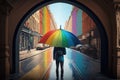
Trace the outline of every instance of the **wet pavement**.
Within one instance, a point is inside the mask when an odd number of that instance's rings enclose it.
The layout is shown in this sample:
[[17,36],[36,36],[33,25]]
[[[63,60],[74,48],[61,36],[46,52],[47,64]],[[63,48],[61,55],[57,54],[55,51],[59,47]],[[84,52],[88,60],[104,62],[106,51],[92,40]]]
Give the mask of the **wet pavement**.
[[[41,79],[45,72],[49,66],[51,62],[51,54],[48,54],[52,52],[52,49],[50,48],[48,48],[44,50],[34,50],[34,49],[30,51],[32,52],[28,53],[23,53],[25,54],[20,53],[19,68],[19,74],[18,78],[14,79],[15,80],[17,79],[18,80],[18,79],[23,80],[32,80],[30,79],[34,80],[38,80]],[[28,51],[23,51],[26,52]]]
[[[21,78],[21,80],[32,79],[37,80],[39,79],[42,80],[40,79],[45,80],[56,80],[56,75],[55,70],[56,72],[55,68],[56,69],[55,61],[52,60],[51,62],[53,62],[49,65],[52,65],[48,67],[49,63],[46,63],[46,61],[43,61],[47,59],[48,58],[50,58],[50,56],[46,57],[47,58],[46,59],[43,59],[44,58],[40,56],[44,56],[44,57],[49,54],[52,54],[52,48],[50,49],[48,49],[44,51],[39,51],[41,52],[40,54],[36,53],[36,51],[33,52],[37,54],[27,59],[22,59],[21,57],[22,61],[20,61],[21,66],[22,64],[21,71],[21,72],[25,72],[23,73],[27,72],[27,69],[28,71],[29,72],[25,74],[24,77]],[[87,75],[86,73],[89,73],[85,71],[85,70],[89,70],[90,73],[91,71],[87,68],[90,67],[89,62],[92,64],[92,65],[96,65],[89,61],[90,60],[89,59],[93,60],[92,59],[84,55],[79,53],[80,52],[73,50],[69,49],[65,49],[67,50],[67,54],[65,55],[64,70],[64,80],[82,80],[82,78],[86,78],[82,75]],[[94,71],[94,72],[99,71],[98,68],[99,67],[97,63],[96,66],[97,64],[96,68],[92,69],[91,70],[94,70]],[[80,73],[80,69],[80,68],[83,69],[83,71],[82,69]],[[43,53],[47,51],[49,53]],[[35,73],[38,73],[39,71],[39,75],[38,75]],[[27,53],[27,55],[30,54],[32,53]],[[37,75],[32,75],[33,73],[35,74]],[[32,69],[32,66],[33,67],[35,68]],[[31,68],[32,70],[30,71],[29,71]],[[34,64],[36,63],[39,65]],[[71,60],[74,59],[76,60]],[[48,66],[43,66],[46,65]],[[96,69],[95,71],[94,69]],[[86,76],[88,77],[90,76]],[[51,51],[48,51],[49,50]],[[79,64],[80,63],[82,64]]]
[[38,54],[47,50],[49,48],[45,48],[47,49],[41,50],[31,49],[28,53],[28,50],[20,51],[19,54],[20,55],[19,58],[20,56],[19,60],[23,60],[33,56]]
[[80,74],[77,70],[73,65],[71,61],[65,57],[64,68],[64,77],[65,78],[61,79],[60,74],[61,76],[61,70],[59,66],[59,79],[56,78],[56,64],[54,60],[53,63],[52,63],[50,68],[49,68],[47,72],[43,78],[43,80],[83,80],[82,79],[80,76]]
[[[104,76],[99,73],[100,71],[100,63],[99,61],[89,57],[77,51],[70,49],[67,48],[67,54],[65,55],[64,70],[64,80],[113,80],[111,79],[110,79]],[[49,61],[48,58],[50,58],[50,54],[52,54],[52,49],[54,48],[48,48],[48,49],[41,51],[41,50],[39,51],[33,50],[33,52],[26,54],[26,56],[27,58],[30,53],[32,57],[29,56],[29,59],[26,60],[25,55],[21,53],[22,57],[20,59],[20,64],[21,62],[26,64],[28,64],[22,67],[25,67],[26,69],[23,70],[26,70],[27,69],[27,66],[30,65],[31,65],[34,67],[30,69],[32,70],[27,71],[24,75],[19,78],[19,80],[56,80],[56,66],[55,61],[51,59]],[[43,57],[41,59],[41,56],[43,56],[45,57],[43,60]],[[59,69],[59,74],[61,74],[60,71],[60,66]],[[34,57],[32,54],[32,53],[34,53]],[[60,80],[61,80],[60,76],[59,79]],[[30,62],[28,61],[33,60]],[[38,62],[33,62],[36,61]],[[24,57],[22,56],[24,55]],[[24,62],[25,61],[27,62]],[[35,64],[36,63],[38,64]]]

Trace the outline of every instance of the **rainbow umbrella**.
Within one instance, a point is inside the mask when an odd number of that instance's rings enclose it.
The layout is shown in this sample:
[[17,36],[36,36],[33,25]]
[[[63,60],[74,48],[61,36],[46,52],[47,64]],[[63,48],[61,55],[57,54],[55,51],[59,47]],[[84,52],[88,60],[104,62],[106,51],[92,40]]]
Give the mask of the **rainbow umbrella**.
[[67,31],[60,28],[60,29],[53,30],[48,32],[40,39],[39,43],[42,43],[47,44],[51,46],[60,47],[67,47],[76,46],[77,44],[81,44],[79,40],[75,35],[70,32]]

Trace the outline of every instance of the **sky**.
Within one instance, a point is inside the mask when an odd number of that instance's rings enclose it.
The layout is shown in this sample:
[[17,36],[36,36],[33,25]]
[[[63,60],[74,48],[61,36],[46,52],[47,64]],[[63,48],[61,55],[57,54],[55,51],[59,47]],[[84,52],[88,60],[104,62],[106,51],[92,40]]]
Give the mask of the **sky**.
[[61,28],[64,29],[65,23],[69,18],[71,14],[72,9],[72,5],[65,3],[64,3],[58,2],[60,3],[55,3],[48,5],[49,7],[49,9],[53,16],[57,25],[58,30],[60,27],[61,24]]

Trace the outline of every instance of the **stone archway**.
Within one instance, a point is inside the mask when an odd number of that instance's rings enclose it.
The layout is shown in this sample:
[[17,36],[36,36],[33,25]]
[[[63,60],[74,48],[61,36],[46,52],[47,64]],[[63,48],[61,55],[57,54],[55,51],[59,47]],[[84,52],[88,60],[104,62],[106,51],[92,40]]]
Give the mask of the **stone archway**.
[[[114,19],[113,13],[114,14],[112,2],[108,5],[111,6],[111,11],[109,10],[104,11],[108,6],[105,8],[101,6],[105,5],[100,3],[104,2],[104,0],[101,2],[93,1],[95,2],[86,1],[82,0],[82,1],[77,0],[79,1],[67,1],[65,2],[71,3],[78,7],[80,7],[81,6],[84,10],[86,12],[91,16],[96,23],[97,24],[99,24],[99,28],[98,26],[101,36],[101,51],[102,55],[101,62],[101,72],[107,75],[111,75],[112,77],[116,77],[116,64],[117,60],[115,59],[116,57],[116,49],[115,51],[116,44],[116,40],[113,39],[116,39],[116,36],[113,36],[116,34],[116,28],[114,28],[115,24]],[[11,13],[8,18],[8,26],[9,34],[7,35],[9,40],[8,41],[10,48],[10,59],[16,60],[19,57],[15,57],[19,55],[14,53],[17,53],[15,52],[14,52],[16,44],[13,44],[15,40],[17,37],[16,33],[18,33],[19,27],[16,28],[16,26],[20,26],[25,19],[26,15],[33,9],[39,5],[41,5],[41,7],[52,2],[53,1],[48,2],[36,1],[29,0],[31,1],[25,1],[17,2],[11,12]],[[10,64],[12,68],[17,68],[14,66],[18,66],[17,64],[13,66],[12,64],[14,63],[15,62],[11,63]],[[14,74],[14,72],[18,72],[18,69],[12,71]],[[20,5],[23,4],[23,5],[21,8]],[[112,11],[112,13],[110,15],[109,13]],[[115,32],[111,32],[113,29]],[[9,27],[11,26],[12,28]],[[34,6],[35,5],[37,6]]]

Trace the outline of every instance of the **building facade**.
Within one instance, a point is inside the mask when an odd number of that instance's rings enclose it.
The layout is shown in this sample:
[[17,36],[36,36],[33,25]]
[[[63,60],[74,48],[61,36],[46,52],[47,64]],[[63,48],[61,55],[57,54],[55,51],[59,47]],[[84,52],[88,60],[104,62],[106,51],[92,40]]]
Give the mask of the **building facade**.
[[78,9],[78,8],[73,6],[73,9],[69,18],[67,22],[66,23],[65,29],[71,32],[77,36],[83,45],[87,45],[94,46],[96,49],[97,47],[97,54],[100,58],[99,54],[100,56],[99,52],[100,54],[100,39],[99,32],[96,25],[92,19],[88,16],[86,12],[84,12],[80,9]]
[[80,9],[79,8],[77,12],[76,16],[77,14],[76,23],[76,32],[77,30],[76,35],[79,36],[82,34],[82,10]]
[[76,27],[77,18],[77,14],[78,8],[77,7],[73,7],[72,14],[71,12],[72,18],[72,33],[76,35],[77,32]]
[[95,47],[97,50],[97,56],[100,57],[100,39],[99,32],[97,28],[97,26],[94,22],[91,17],[90,17],[84,12],[82,12],[82,35],[81,40],[83,44],[89,44],[87,45]]
[[54,19],[50,11],[48,6],[41,8],[39,14],[40,12],[39,16],[40,14],[40,34],[43,35],[49,31],[52,30],[56,29],[56,24]]
[[30,45],[30,49],[36,48],[37,45],[41,37],[46,33],[51,30],[56,29],[56,25],[54,20],[50,12],[48,7],[46,7],[48,6],[44,7],[40,9],[30,16],[23,26],[20,34],[20,38],[19,42],[20,40],[19,44],[20,42],[19,50],[22,51],[20,50],[24,50],[28,49],[29,44]]
[[21,50],[25,50],[29,48],[27,47],[30,46],[30,50],[31,49],[35,48],[38,43],[40,37],[40,33],[39,35],[40,31],[39,22],[40,24],[39,19],[40,21],[39,12],[40,11],[36,11],[35,13],[30,16],[24,24],[23,26],[22,24],[22,30],[21,30],[19,38],[20,38],[19,43],[20,44],[19,48],[20,52]]
[[73,9],[69,18],[68,21],[66,21],[65,29],[71,32],[78,37],[79,36],[82,34],[82,10],[78,9],[77,7],[73,6]]

